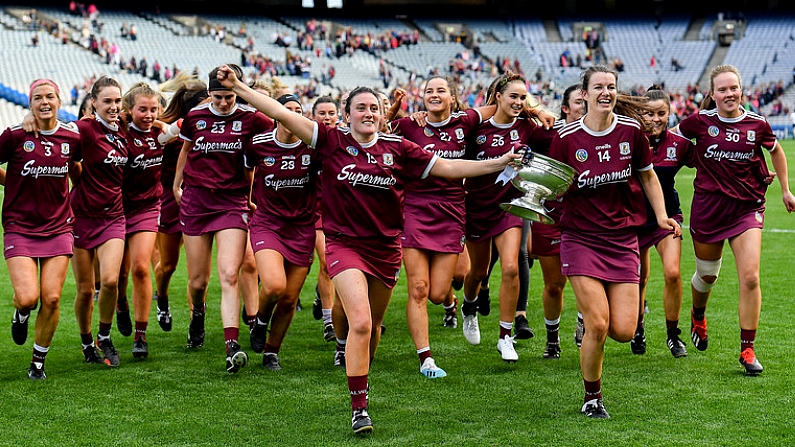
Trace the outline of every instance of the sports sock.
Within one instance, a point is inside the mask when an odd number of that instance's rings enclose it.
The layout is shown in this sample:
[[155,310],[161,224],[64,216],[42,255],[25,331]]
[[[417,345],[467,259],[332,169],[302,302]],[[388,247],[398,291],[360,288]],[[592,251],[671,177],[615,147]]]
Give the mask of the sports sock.
[[146,333],[148,322],[140,321],[135,321],[134,341],[138,341],[140,339],[146,340]]
[[347,378],[350,396],[351,396],[351,405],[353,410],[361,409],[367,407],[368,381],[368,375],[362,375],[360,376],[348,376]]
[[421,348],[416,351],[419,357],[420,366],[424,363],[427,358],[432,357],[431,351],[429,346],[427,347]]
[[500,333],[499,338],[502,339],[506,336],[511,336],[512,326],[513,328],[513,324],[512,322],[508,322],[500,321]]
[[751,330],[741,329],[740,339],[741,343],[741,347],[740,351],[742,352],[748,348],[754,349],[754,343],[757,330]]
[[705,311],[706,307],[697,307],[693,306],[692,309],[692,316],[694,320],[700,321],[704,320],[705,316]]
[[592,381],[584,380],[585,395],[584,400],[584,404],[591,400],[596,399],[602,398],[601,385],[601,379],[597,379],[596,381]]
[[43,347],[39,345],[34,343],[33,348],[32,363],[39,363],[43,365],[45,361],[46,356],[49,350],[49,347]]
[[224,333],[225,342],[227,345],[231,342],[237,342],[239,337],[239,328],[235,327],[226,327],[223,329]]
[[106,323],[100,322],[99,325],[98,335],[98,339],[101,340],[109,339],[112,326],[112,323]]
[[547,341],[551,343],[557,343],[559,339],[558,332],[559,334],[559,326],[560,320],[559,316],[556,320],[551,320],[545,319],[545,325],[547,332]]

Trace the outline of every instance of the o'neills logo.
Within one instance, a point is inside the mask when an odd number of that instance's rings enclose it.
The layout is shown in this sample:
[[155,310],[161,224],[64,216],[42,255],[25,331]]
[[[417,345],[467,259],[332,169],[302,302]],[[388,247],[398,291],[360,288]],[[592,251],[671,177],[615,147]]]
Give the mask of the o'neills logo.
[[204,142],[204,136],[197,138],[192,149],[194,151],[204,152],[205,154],[211,152],[218,152],[232,153],[243,150],[242,141],[238,140],[234,142]]
[[23,167],[21,171],[21,176],[32,176],[33,178],[37,178],[41,176],[50,177],[63,177],[68,174],[68,165],[58,166],[35,166],[35,160],[29,160]]
[[350,164],[343,167],[340,173],[338,174],[337,179],[341,181],[346,181],[353,186],[362,185],[384,189],[388,189],[396,184],[396,179],[391,176],[381,176],[363,173],[354,171],[356,164]]
[[605,184],[626,182],[626,180],[632,175],[632,167],[628,166],[625,170],[610,172],[590,177],[590,170],[583,171],[578,178],[578,187],[581,189],[587,187],[595,188],[598,186]]
[[117,166],[127,164],[128,156],[116,155],[116,150],[112,150],[108,152],[108,153],[104,163],[108,164],[112,164]]

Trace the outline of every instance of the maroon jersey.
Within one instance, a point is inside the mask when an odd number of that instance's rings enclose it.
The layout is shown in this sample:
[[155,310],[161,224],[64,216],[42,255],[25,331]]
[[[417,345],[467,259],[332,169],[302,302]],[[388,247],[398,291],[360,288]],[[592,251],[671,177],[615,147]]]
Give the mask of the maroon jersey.
[[122,201],[122,181],[125,168],[128,161],[128,153],[126,136],[120,132],[118,125],[109,126],[98,118],[80,120],[76,122],[80,132],[81,141],[80,150],[75,153],[74,160],[82,163],[82,171],[79,179],[72,189],[72,205],[75,215],[85,217],[95,217],[112,218],[123,216],[124,212]]
[[341,235],[356,238],[397,238],[401,233],[403,225],[402,200],[406,183],[427,177],[437,158],[435,154],[424,150],[414,143],[397,136],[379,133],[372,141],[365,145],[358,143],[347,128],[332,128],[320,123],[315,123],[315,135],[311,146],[318,150],[322,159],[323,207],[322,213],[323,229],[327,236]]
[[[670,131],[666,131],[657,137],[650,137],[650,144],[652,151],[652,160],[655,172],[660,182],[665,202],[667,216],[672,217],[682,213],[678,193],[675,187],[675,176],[683,166],[694,166],[694,147],[691,141]],[[656,217],[647,198],[646,202],[647,216],[647,225],[657,227]]]
[[185,186],[190,186],[231,191],[249,189],[249,184],[244,174],[244,153],[254,135],[273,130],[273,121],[269,118],[249,105],[236,104],[228,115],[221,115],[213,109],[211,103],[204,103],[191,110],[183,121],[180,137],[193,143],[185,164],[183,181]]
[[711,193],[723,195],[739,200],[764,203],[764,196],[768,186],[764,180],[769,174],[768,168],[762,149],[773,150],[776,145],[776,138],[765,118],[755,113],[743,110],[742,116],[735,118],[720,118],[716,108],[693,114],[683,120],[678,127],[679,131],[686,139],[696,139],[695,157],[696,175],[694,182],[694,193]]
[[553,139],[550,156],[569,165],[579,172],[572,186],[562,201],[563,211],[560,222],[562,228],[586,232],[612,230],[645,224],[646,218],[643,190],[636,172],[652,169],[651,154],[648,140],[637,121],[623,115],[614,115],[612,125],[603,132],[594,132],[585,126],[582,119],[568,124],[559,130],[559,138]]
[[173,141],[166,144],[163,148],[163,158],[161,168],[160,180],[164,191],[171,191],[173,187],[179,155],[184,143],[184,141],[178,138]]
[[[510,124],[497,124],[491,118],[480,125],[473,135],[474,141],[468,145],[466,158],[478,160],[485,160],[498,158],[513,149],[515,144],[526,144],[539,153],[546,154],[555,133],[551,130],[546,130],[531,120],[516,117]],[[494,183],[500,174],[498,172],[477,177],[468,178],[465,183],[465,188],[467,192],[466,205],[468,210],[474,208],[482,209],[493,208],[499,209],[499,205],[522,195],[522,192],[510,183]]]
[[7,128],[0,136],[0,163],[7,163],[5,189],[2,211],[2,223],[6,233],[20,233],[30,236],[48,236],[66,233],[72,231],[73,214],[70,206],[68,170],[73,154],[80,146],[80,137],[77,128],[73,125],[59,123],[53,131],[40,131],[38,137],[31,133],[27,133],[18,125]]
[[128,152],[129,164],[124,174],[122,189],[124,210],[127,215],[158,204],[162,193],[162,187],[160,181],[161,169],[163,158],[163,146],[157,141],[158,129],[154,128],[144,132],[131,123],[128,130]]
[[[425,127],[420,127],[408,117],[401,118],[390,123],[390,129],[392,133],[400,135],[442,158],[453,159],[460,159],[465,157],[467,137],[482,120],[477,110],[471,109],[464,112],[453,112],[448,119],[440,123],[434,123],[428,122]],[[434,177],[429,177],[425,179],[409,182],[406,186],[406,196],[427,195],[434,201],[453,201],[460,202],[464,200],[463,180]]]
[[317,218],[318,196],[316,190],[316,179],[318,168],[315,158],[317,153],[301,141],[289,144],[279,142],[275,137],[276,130],[254,136],[252,145],[245,152],[246,168],[256,168],[253,196],[254,201],[258,205],[251,222],[290,221],[297,225],[313,225]]

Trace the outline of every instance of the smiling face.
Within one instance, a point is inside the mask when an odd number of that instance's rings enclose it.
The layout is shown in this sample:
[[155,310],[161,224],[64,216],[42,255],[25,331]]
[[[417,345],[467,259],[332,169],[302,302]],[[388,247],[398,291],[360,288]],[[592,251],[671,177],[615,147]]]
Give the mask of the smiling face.
[[32,90],[29,103],[31,111],[39,127],[43,129],[50,129],[54,128],[53,124],[57,117],[58,108],[60,108],[61,102],[55,88],[50,84],[45,83],[39,85]]
[[643,116],[646,121],[652,124],[652,129],[649,136],[659,136],[666,130],[670,113],[669,105],[662,100],[650,100],[647,104],[647,109]]
[[108,124],[115,124],[118,120],[122,102],[121,90],[117,87],[113,86],[104,86],[97,94],[95,98],[92,98],[92,105],[96,115]]
[[496,93],[495,97],[497,105],[497,110],[494,118],[501,122],[508,121],[518,116],[524,108],[525,103],[528,94],[526,86],[522,80],[508,82],[502,91]]
[[724,117],[738,117],[742,113],[739,108],[742,103],[742,87],[739,78],[736,73],[726,71],[714,76],[712,80],[712,90],[710,94],[715,103],[720,115]]
[[233,107],[235,106],[236,96],[231,90],[215,90],[210,92],[209,92],[212,103],[212,106],[214,110],[223,115],[231,113]]
[[588,87],[585,93],[585,98],[589,113],[606,114],[612,113],[614,107],[616,103],[617,93],[616,77],[613,73],[599,72],[595,72],[590,77],[588,83]]
[[429,114],[440,118],[439,121],[442,121],[449,116],[454,97],[453,96],[449,84],[445,79],[436,77],[427,82],[423,91],[423,99],[425,107]]
[[151,128],[158,115],[159,109],[159,102],[157,98],[139,94],[131,111],[132,120],[135,125],[142,130],[147,131]]
[[375,133],[379,130],[380,121],[381,117],[380,112],[381,105],[380,100],[376,95],[370,92],[362,91],[348,98],[348,104],[350,111],[350,126],[357,141],[364,142],[370,141]]

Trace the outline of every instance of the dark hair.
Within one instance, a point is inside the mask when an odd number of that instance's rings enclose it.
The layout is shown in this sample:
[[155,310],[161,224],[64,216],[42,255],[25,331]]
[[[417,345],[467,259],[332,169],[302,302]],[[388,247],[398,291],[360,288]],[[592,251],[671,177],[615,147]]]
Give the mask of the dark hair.
[[91,88],[90,95],[91,99],[97,99],[101,91],[106,87],[117,87],[121,93],[121,86],[119,82],[114,79],[107,76],[103,75],[94,82]]
[[569,103],[571,95],[574,91],[581,90],[581,86],[578,84],[573,84],[566,88],[562,96],[560,114],[560,119],[566,120],[568,114],[563,110],[563,106],[570,107]]
[[[215,90],[228,90],[228,88],[224,87],[221,83],[217,78],[218,71],[222,67],[215,67],[209,72],[208,77],[208,90],[212,91]],[[243,81],[243,71],[238,65],[230,63],[226,65],[233,71],[235,75],[239,80]]]
[[670,100],[670,96],[666,93],[657,85],[652,85],[647,91],[644,96],[647,98],[647,101],[651,101],[662,100],[667,106],[670,111],[671,104]]
[[[633,96],[619,91],[616,96],[616,103],[613,111],[617,114],[627,116],[636,120],[641,126],[644,132],[650,132],[652,127],[650,123],[646,122],[643,116],[647,108],[646,104],[647,100],[645,96]],[[618,72],[610,67],[603,65],[595,65],[587,68],[581,75],[582,79],[581,88],[587,92],[592,75],[599,73],[613,74],[617,85],[618,81]]]
[[333,98],[331,95],[325,95],[317,98],[314,103],[312,109],[312,114],[315,115],[317,106],[324,103],[329,103],[334,105],[337,110],[339,107],[337,103]]
[[[429,78],[425,81],[425,85],[424,89],[427,89],[428,84],[434,79],[440,79],[446,82],[451,95],[453,99],[453,102],[451,106],[451,112],[456,112],[466,110],[467,106],[463,103],[459,97],[458,92],[458,87],[456,83],[452,78],[448,76],[438,75],[434,75]],[[424,98],[424,92],[422,92],[423,98],[423,105],[425,101]],[[425,107],[427,111],[427,106],[425,106]]]
[[379,112],[381,109],[380,98],[377,92],[373,89],[369,87],[364,86],[360,86],[355,88],[350,92],[346,101],[345,109],[345,113],[350,116],[350,106],[354,97],[358,95],[367,93],[371,94],[376,98],[379,103]]
[[188,80],[177,89],[166,108],[159,118],[162,121],[170,123],[175,122],[177,119],[185,117],[190,110],[195,107],[201,102],[208,97],[207,85],[203,82],[198,80]]

